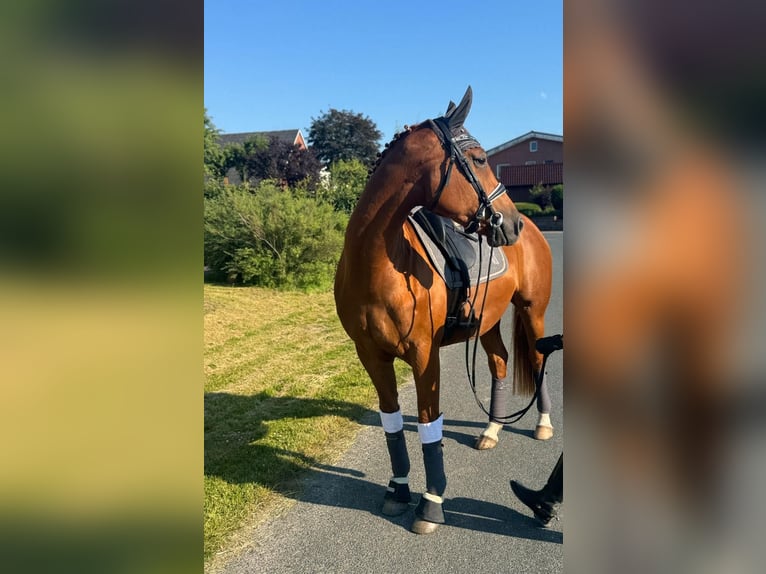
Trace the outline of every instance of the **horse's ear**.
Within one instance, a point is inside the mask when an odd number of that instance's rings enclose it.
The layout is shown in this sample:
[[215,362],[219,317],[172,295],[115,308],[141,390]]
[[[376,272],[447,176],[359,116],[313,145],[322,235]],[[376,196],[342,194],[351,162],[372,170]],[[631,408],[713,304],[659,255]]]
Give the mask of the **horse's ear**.
[[444,115],[445,118],[449,118],[454,111],[456,107],[455,103],[451,100],[450,101],[446,111]]
[[449,118],[449,124],[452,129],[458,129],[463,126],[463,124],[471,108],[472,100],[472,87],[469,85],[460,103],[451,113]]

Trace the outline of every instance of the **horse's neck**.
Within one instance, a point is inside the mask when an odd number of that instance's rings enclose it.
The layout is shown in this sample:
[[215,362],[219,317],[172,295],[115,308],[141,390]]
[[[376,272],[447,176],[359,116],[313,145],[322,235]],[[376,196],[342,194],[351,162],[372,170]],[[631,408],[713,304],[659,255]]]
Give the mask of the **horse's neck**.
[[352,247],[354,251],[364,258],[372,253],[390,249],[392,241],[397,241],[402,235],[402,228],[410,210],[419,203],[412,192],[412,185],[404,182],[398,184],[378,178],[371,181],[361,198],[349,222],[347,237],[347,247]]

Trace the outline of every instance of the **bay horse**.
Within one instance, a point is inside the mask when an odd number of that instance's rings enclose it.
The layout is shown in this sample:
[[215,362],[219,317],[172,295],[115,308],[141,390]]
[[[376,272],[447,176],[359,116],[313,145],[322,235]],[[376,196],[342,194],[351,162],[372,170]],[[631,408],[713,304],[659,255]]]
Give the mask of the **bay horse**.
[[[543,235],[529,219],[521,215],[490,167],[485,151],[463,126],[473,101],[470,85],[458,106],[451,101],[444,116],[407,128],[393,139],[379,159],[350,218],[335,279],[334,291],[337,314],[375,388],[393,472],[383,501],[384,515],[400,515],[408,509],[411,498],[408,482],[409,464],[393,362],[398,357],[412,366],[417,396],[418,427],[426,474],[426,490],[417,506],[411,530],[420,534],[433,533],[444,520],[442,505],[446,484],[441,441],[443,416],[439,409],[440,385],[439,347],[478,336],[486,352],[493,383],[490,423],[477,442],[477,449],[495,446],[502,416],[508,354],[501,337],[500,320],[511,300],[514,305],[514,391],[531,396],[543,360],[533,344],[544,335],[544,316],[551,290],[551,251]],[[510,266],[505,275],[471,289],[477,301],[485,300],[480,323],[446,338],[444,329],[448,311],[448,289],[428,258],[407,217],[411,210],[420,205],[485,237],[489,246],[503,249]],[[550,428],[550,402],[546,388],[540,393],[548,402],[537,423]]]

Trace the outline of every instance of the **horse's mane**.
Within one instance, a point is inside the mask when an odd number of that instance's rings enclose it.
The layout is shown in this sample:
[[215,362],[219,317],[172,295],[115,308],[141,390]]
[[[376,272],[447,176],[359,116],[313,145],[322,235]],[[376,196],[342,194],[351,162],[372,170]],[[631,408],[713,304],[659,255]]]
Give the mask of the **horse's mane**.
[[375,163],[368,172],[368,177],[372,175],[380,165],[388,150],[400,139],[424,124],[437,122],[442,133],[437,130],[437,136],[444,142],[444,136],[451,138],[453,144],[463,151],[471,147],[480,146],[479,142],[469,134],[463,125],[471,107],[472,97],[472,90],[469,85],[459,105],[455,105],[454,101],[450,101],[447,110],[443,116],[434,120],[427,120],[413,126],[405,125],[403,131],[396,133],[391,141],[384,146],[384,150],[378,155]]
[[412,132],[419,124],[412,126],[405,125],[403,130],[395,134],[390,142],[385,145],[383,151],[377,154],[377,158],[373,166],[368,171],[368,177],[372,175],[379,166],[386,155],[393,145],[404,136]]

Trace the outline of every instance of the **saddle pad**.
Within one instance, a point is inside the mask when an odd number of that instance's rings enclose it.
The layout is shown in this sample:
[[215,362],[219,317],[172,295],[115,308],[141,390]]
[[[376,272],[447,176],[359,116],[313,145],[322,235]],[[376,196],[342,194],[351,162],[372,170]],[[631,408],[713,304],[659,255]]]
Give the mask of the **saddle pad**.
[[[448,289],[466,288],[464,277],[469,277],[471,287],[478,285],[481,272],[481,282],[486,282],[488,266],[490,272],[489,281],[504,275],[508,268],[507,258],[501,248],[492,249],[485,240],[480,242],[477,234],[466,234],[461,226],[451,220],[429,212],[420,206],[411,211],[408,217],[432,264],[446,284]],[[492,259],[490,265],[490,251]],[[481,260],[481,269],[478,268]]]

